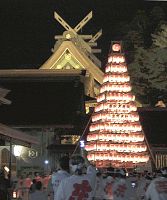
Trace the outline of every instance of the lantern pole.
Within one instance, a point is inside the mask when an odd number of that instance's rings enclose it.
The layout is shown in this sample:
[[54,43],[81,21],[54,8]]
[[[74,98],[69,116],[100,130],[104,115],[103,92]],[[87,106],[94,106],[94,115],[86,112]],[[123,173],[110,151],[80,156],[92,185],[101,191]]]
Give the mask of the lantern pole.
[[12,138],[10,138],[10,147],[9,154],[10,152],[9,157],[9,182],[11,185],[11,177],[12,163]]
[[79,140],[73,153],[71,154],[74,155],[79,145],[81,140],[85,133],[90,123],[92,116],[94,112],[93,110],[92,114],[91,114],[89,119],[83,132]]
[[145,138],[146,144],[148,148],[148,150],[150,154],[151,158],[153,162],[154,167],[156,168],[156,163],[155,158],[149,144],[146,136],[144,132],[143,130],[143,133]]

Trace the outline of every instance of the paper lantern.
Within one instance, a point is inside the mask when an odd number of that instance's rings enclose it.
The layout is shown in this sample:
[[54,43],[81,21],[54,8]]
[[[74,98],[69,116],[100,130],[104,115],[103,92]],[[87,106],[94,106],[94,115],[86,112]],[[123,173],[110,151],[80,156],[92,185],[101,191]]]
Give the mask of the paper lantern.
[[112,50],[117,52],[121,50],[121,45],[117,43],[112,45]]

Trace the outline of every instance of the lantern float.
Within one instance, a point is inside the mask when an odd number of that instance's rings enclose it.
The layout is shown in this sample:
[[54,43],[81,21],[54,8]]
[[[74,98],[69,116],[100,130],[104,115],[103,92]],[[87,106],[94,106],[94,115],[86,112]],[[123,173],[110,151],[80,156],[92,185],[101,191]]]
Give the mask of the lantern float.
[[92,120],[87,137],[87,142],[85,148],[88,152],[88,160],[93,163],[98,167],[102,167],[104,168],[109,166],[118,167],[122,167],[131,168],[137,165],[145,164],[149,159],[143,131],[141,125],[139,121],[139,117],[135,101],[135,96],[131,92],[132,88],[130,82],[130,78],[128,74],[127,67],[124,54],[120,53],[121,49],[121,43],[114,43],[112,46],[112,51],[108,58],[108,62],[106,66],[105,73],[102,86],[101,85],[100,93],[97,98],[97,106],[95,107],[95,111],[92,116]]

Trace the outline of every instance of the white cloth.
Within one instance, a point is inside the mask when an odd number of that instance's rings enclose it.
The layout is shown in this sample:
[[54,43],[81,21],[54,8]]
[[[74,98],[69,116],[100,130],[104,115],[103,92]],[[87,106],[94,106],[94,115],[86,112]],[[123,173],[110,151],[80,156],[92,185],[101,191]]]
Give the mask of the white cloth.
[[42,191],[36,190],[35,192],[31,193],[30,192],[29,199],[30,200],[48,200],[47,194],[46,193]]
[[[87,174],[90,179],[93,186],[95,187],[96,183],[96,174],[97,172],[95,167],[91,165],[90,164],[87,168]],[[95,192],[95,191],[94,190],[94,192]]]
[[113,200],[113,186],[115,182],[115,179],[113,177],[109,176],[107,178],[103,179],[103,186],[102,184],[103,192],[103,198],[101,199]]
[[58,200],[56,198],[56,193],[59,185],[62,180],[70,176],[70,175],[67,171],[61,170],[60,170],[57,172],[52,174],[51,180],[53,188],[54,196],[54,200]]
[[89,175],[73,175],[69,177],[61,181],[61,182],[58,188],[56,195],[56,200],[72,200],[76,199],[76,200],[80,199],[87,200],[91,200],[93,199],[94,191],[94,180],[92,181]]
[[140,200],[144,199],[145,193],[151,181],[152,180],[149,180],[144,177],[142,178],[138,181],[138,185],[136,193],[137,194],[137,198]]
[[90,165],[87,167],[87,174],[93,174],[93,175],[97,173],[96,168],[94,166]]
[[103,178],[100,174],[100,176],[97,176],[96,179],[95,188],[95,192],[94,196],[96,200],[100,200],[105,198],[102,197],[104,196],[103,185]]
[[134,188],[132,188],[131,184],[125,179],[119,178],[121,179],[118,179],[114,182],[113,187],[113,200],[135,200],[136,198],[136,194]]
[[147,200],[167,200],[167,178],[161,177],[157,177],[159,178],[155,178],[154,181],[153,179],[147,189],[145,196]]

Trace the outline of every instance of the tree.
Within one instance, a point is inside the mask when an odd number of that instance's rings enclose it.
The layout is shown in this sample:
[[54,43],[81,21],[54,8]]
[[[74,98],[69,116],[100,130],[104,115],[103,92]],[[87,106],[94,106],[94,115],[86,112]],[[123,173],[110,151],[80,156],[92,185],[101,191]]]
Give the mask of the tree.
[[166,24],[162,24],[164,25],[161,25],[160,31],[156,34],[152,34],[153,42],[154,45],[161,48],[167,48],[167,26]]
[[153,33],[158,25],[159,24],[165,20],[165,13],[162,7],[158,6],[155,6],[155,8],[154,6],[150,12],[149,16],[152,29]]
[[161,25],[161,24],[165,23],[165,13],[161,7],[157,6],[156,6],[149,10],[139,10],[136,13],[136,14],[129,23],[123,23],[119,25],[119,34],[120,32],[123,39],[123,41],[130,42],[133,44],[134,48],[141,47],[149,48],[152,44],[152,39],[151,34],[157,31]]
[[129,65],[129,71],[131,75],[132,84],[134,89],[134,92],[138,98],[142,103],[151,104],[155,104],[156,100],[157,100],[158,96],[164,96],[164,98],[166,98],[167,86],[166,78],[167,74],[167,49],[165,49],[154,47],[147,49],[143,49],[145,48],[141,47],[137,49],[136,49],[134,61]]

